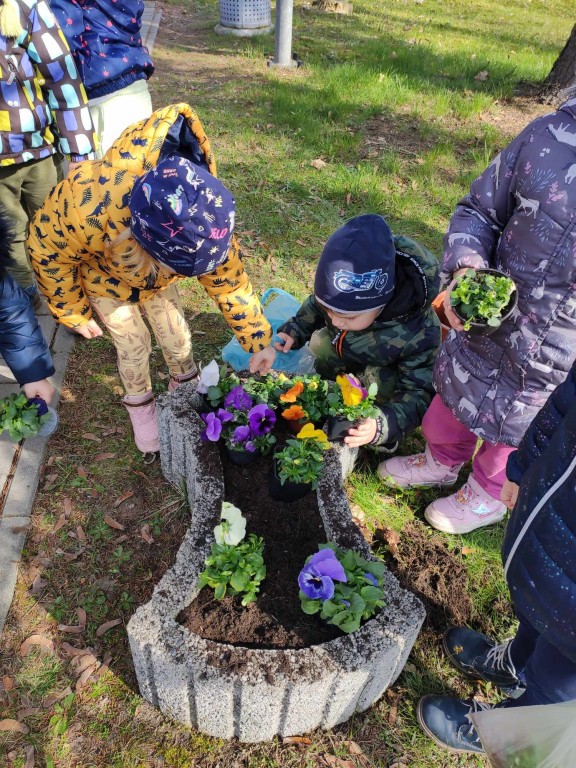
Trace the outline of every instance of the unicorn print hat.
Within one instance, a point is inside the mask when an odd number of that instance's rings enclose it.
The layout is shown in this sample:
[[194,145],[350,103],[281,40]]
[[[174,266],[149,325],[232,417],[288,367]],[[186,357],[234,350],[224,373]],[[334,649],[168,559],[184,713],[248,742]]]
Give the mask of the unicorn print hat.
[[219,180],[203,168],[180,156],[174,155],[161,161],[155,168],[136,180],[129,201],[132,234],[136,240],[150,256],[174,270],[177,274],[185,276],[197,276],[211,272],[225,261],[228,255],[235,219],[235,203],[232,194]]

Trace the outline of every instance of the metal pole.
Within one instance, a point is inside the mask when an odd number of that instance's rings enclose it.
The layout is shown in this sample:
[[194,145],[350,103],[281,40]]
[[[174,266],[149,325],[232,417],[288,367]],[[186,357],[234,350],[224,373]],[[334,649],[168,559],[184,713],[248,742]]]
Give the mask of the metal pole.
[[301,63],[297,60],[293,59],[291,50],[292,40],[293,0],[277,0],[276,5],[275,38],[275,54],[274,59],[268,62],[269,66],[286,67],[296,67]]

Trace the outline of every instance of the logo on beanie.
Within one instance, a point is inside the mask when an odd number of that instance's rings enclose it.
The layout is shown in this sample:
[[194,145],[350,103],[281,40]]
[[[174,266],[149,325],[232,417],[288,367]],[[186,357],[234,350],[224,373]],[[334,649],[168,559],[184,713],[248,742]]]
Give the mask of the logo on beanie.
[[357,273],[347,270],[341,269],[334,273],[334,285],[338,291],[348,293],[360,291],[369,291],[373,290],[378,294],[383,293],[388,283],[389,275],[381,269],[376,269],[361,273]]

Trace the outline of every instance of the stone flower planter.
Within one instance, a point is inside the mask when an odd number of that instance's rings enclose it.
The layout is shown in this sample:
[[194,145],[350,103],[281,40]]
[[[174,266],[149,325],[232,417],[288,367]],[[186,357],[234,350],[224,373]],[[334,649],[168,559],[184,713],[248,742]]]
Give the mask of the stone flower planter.
[[[209,550],[224,494],[223,476],[207,476],[218,454],[216,445],[199,441],[203,423],[193,408],[202,404],[192,384],[184,384],[172,395],[161,396],[158,403],[162,468],[167,480],[186,487],[192,521],[172,566],[157,585],[150,601],[135,612],[128,625],[128,634],[141,695],[168,716],[212,736],[255,742],[304,733],[319,727],[329,729],[372,705],[397,678],[405,663],[425,616],[424,607],[414,595],[400,588],[392,574],[385,575],[386,607],[356,632],[319,645],[301,649],[271,650],[246,649],[203,639],[179,624],[175,618],[197,595],[197,579]],[[369,558],[369,547],[352,520],[342,480],[353,467],[355,452],[338,448],[326,456],[325,472],[316,491],[327,539],[353,547]]]

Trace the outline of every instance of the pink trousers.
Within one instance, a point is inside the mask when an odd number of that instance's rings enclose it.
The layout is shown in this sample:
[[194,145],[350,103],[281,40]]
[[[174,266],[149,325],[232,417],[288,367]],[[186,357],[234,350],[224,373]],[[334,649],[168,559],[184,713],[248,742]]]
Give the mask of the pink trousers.
[[473,456],[472,473],[475,479],[485,491],[495,499],[499,499],[501,489],[506,479],[505,469],[508,457],[516,448],[500,443],[493,444],[483,441],[474,456],[478,438],[452,414],[451,410],[444,405],[440,397],[436,394],[422,420],[422,430],[434,458],[443,465],[452,466],[469,461]]

